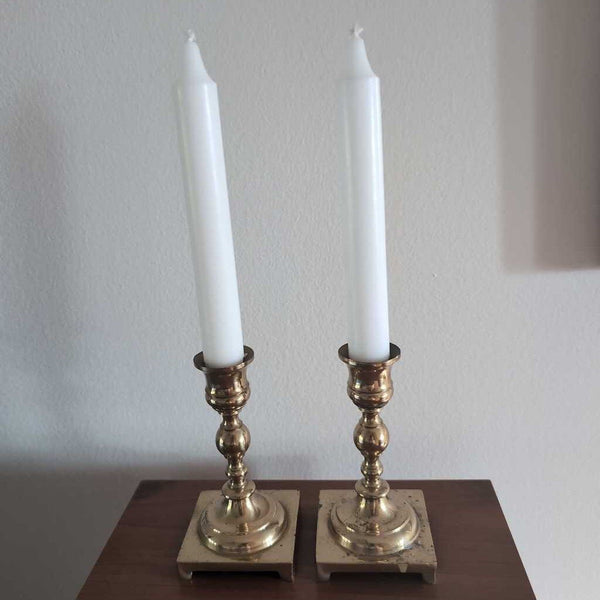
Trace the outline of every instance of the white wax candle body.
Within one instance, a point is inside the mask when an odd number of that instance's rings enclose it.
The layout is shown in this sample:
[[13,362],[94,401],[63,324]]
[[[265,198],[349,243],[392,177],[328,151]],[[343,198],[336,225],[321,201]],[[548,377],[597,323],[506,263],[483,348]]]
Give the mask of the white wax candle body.
[[217,87],[207,74],[195,38],[191,35],[185,45],[182,76],[178,89],[183,167],[187,199],[188,217],[196,284],[204,358],[207,365],[213,367],[224,367],[239,363],[243,358],[243,343],[237,281],[220,119]]
[[370,67],[364,43],[355,30],[348,41],[345,72],[340,82],[340,116],[342,132],[342,192],[345,200],[346,230],[346,268],[349,321],[349,355],[352,359],[363,362],[383,361],[389,359],[389,333],[384,191],[381,112],[379,80]]

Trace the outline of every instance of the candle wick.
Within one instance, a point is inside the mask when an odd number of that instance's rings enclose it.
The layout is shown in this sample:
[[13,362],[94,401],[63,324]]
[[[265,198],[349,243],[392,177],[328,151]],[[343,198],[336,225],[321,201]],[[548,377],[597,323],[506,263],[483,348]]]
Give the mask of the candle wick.
[[357,23],[356,23],[351,30],[351,35],[357,39],[361,37],[361,33],[363,32],[363,28]]
[[196,36],[195,32],[191,29],[187,29],[185,33],[187,37],[187,41],[190,42],[196,42]]

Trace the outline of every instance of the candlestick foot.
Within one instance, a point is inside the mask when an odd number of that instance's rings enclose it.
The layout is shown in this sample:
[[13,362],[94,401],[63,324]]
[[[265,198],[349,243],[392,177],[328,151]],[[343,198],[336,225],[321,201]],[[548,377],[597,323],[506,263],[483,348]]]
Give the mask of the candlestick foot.
[[[199,497],[177,558],[177,564],[180,577],[190,580],[195,572],[232,571],[277,571],[281,578],[287,581],[293,581],[293,558],[299,502],[299,492],[294,490],[261,490],[260,495],[257,491],[251,496],[254,501],[258,495],[267,502],[259,510],[264,519],[260,522],[266,525],[263,531],[271,531],[268,516],[273,508],[277,514],[279,506],[284,516],[284,523],[278,539],[263,549],[252,552],[224,553],[211,550],[199,534],[203,517],[223,508],[223,497],[221,491],[214,490],[202,492]],[[239,530],[231,536],[237,543],[237,548],[244,548],[244,534]],[[258,525],[258,521],[250,520],[245,512],[244,522]],[[226,544],[221,537],[218,542],[231,548],[231,538]],[[233,518],[240,505],[227,514]],[[254,549],[257,538],[249,533],[254,541],[249,543]],[[226,524],[231,532],[235,518]],[[242,510],[252,509],[247,504],[241,503]],[[273,540],[268,534],[263,540]]]
[[382,511],[377,515],[365,515],[366,504],[362,504],[356,497],[343,490],[321,490],[319,500],[316,553],[317,575],[322,582],[328,580],[332,572],[385,572],[420,573],[426,583],[434,583],[437,564],[423,493],[419,490],[393,490],[388,492],[388,502],[376,506]]
[[235,556],[247,555],[259,552],[275,544],[285,531],[286,517],[282,504],[270,495],[246,489],[246,497],[238,498],[226,484],[223,488],[223,495],[217,498],[204,508],[198,521],[198,533],[202,542],[210,549],[218,553]]
[[332,507],[330,524],[334,537],[340,545],[358,555],[375,556],[383,556],[396,553],[410,547],[417,538],[420,532],[420,524],[415,511],[405,498],[401,499],[400,504],[395,504],[386,496],[379,498],[366,498],[357,494],[352,496],[343,498]]

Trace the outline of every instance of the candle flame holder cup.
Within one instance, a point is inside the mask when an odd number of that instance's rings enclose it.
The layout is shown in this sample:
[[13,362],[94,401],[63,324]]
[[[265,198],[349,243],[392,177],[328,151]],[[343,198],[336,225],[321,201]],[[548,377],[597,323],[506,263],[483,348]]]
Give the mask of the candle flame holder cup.
[[351,494],[342,490],[321,490],[317,534],[317,566],[319,578],[326,581],[334,571],[396,571],[421,573],[426,582],[434,582],[437,563],[423,495],[420,490],[390,490],[389,484],[382,478],[383,468],[380,457],[388,445],[389,432],[380,415],[380,411],[387,405],[393,394],[391,368],[400,358],[400,348],[390,343],[390,358],[381,362],[359,362],[349,358],[347,343],[340,348],[338,354],[349,370],[347,394],[362,414],[354,430],[354,442],[363,457],[361,471],[363,476],[355,485],[355,493]]
[[227,460],[227,480],[219,492],[210,491],[201,493],[177,560],[181,576],[190,579],[195,571],[249,570],[278,571],[283,579],[293,580],[293,556],[295,532],[300,492],[292,490],[257,491],[254,482],[246,478],[247,470],[243,458],[250,445],[250,432],[238,415],[250,398],[250,388],[246,375],[247,367],[254,358],[253,350],[245,345],[243,361],[231,367],[214,368],[207,366],[202,353],[195,356],[194,363],[206,376],[205,398],[208,404],[221,415],[222,420],[216,435],[216,447]]

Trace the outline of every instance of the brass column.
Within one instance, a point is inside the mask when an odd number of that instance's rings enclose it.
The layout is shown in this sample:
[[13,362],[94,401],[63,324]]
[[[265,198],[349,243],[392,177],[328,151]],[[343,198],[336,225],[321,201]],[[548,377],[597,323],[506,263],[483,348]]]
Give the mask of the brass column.
[[196,571],[277,571],[283,579],[293,581],[293,559],[296,523],[299,504],[299,492],[294,490],[272,490],[258,491],[253,481],[248,479],[244,456],[250,445],[250,432],[239,416],[250,396],[250,387],[246,375],[247,367],[254,358],[253,350],[245,345],[243,361],[230,367],[214,368],[206,365],[202,352],[194,357],[194,365],[205,374],[206,382],[205,393],[206,401],[222,417],[216,436],[216,447],[227,461],[227,480],[220,491],[204,491],[200,493],[197,504],[177,559],[179,571],[182,577],[190,579]]
[[338,355],[348,368],[347,394],[362,413],[353,435],[355,445],[363,457],[361,468],[363,477],[355,483],[353,494],[342,490],[321,490],[320,494],[317,533],[316,559],[318,576],[322,580],[328,580],[332,571],[393,571],[421,573],[426,581],[434,582],[437,563],[423,495],[420,490],[390,490],[389,484],[382,478],[383,468],[380,457],[388,446],[389,432],[379,413],[389,402],[393,394],[391,367],[400,359],[400,349],[391,343],[389,359],[381,362],[358,362],[349,357],[347,344],[339,348]]
[[254,482],[246,479],[247,468],[244,463],[244,456],[250,444],[250,432],[238,415],[250,398],[250,388],[245,371],[254,358],[253,350],[245,345],[243,362],[231,367],[213,368],[206,366],[202,352],[194,357],[194,365],[206,375],[205,395],[207,403],[221,415],[222,421],[216,435],[216,447],[228,462],[226,473],[228,480],[223,486],[221,497],[205,507],[198,524],[198,533],[203,543],[209,548],[221,554],[246,555],[260,551],[273,545],[283,533],[286,523],[286,515],[280,502],[257,491]]
[[380,410],[386,406],[393,394],[391,366],[400,359],[400,348],[390,343],[390,357],[386,362],[372,363],[358,363],[349,357],[347,343],[338,350],[339,357],[348,366],[349,372],[347,391],[350,398],[363,414],[354,430],[354,443],[363,456],[361,471],[364,477],[355,484],[356,494],[337,503],[331,511],[331,525],[336,539],[340,545],[359,555],[383,555],[395,553],[410,546],[419,535],[419,521],[413,508],[406,500],[397,506],[387,497],[391,487],[381,477],[383,470],[380,456],[389,443],[389,432],[380,415]]

